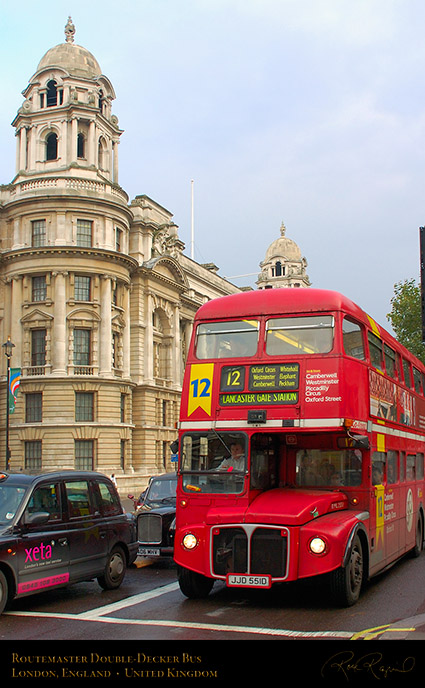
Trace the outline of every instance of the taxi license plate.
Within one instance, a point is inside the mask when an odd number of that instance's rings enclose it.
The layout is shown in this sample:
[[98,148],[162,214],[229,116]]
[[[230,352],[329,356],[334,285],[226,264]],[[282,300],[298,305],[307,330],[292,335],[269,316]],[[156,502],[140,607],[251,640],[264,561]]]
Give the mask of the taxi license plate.
[[138,556],[143,556],[147,557],[152,556],[160,556],[160,549],[156,548],[140,547],[138,551]]
[[226,580],[227,586],[232,587],[239,587],[262,588],[271,588],[271,577],[268,575],[256,575],[234,574],[228,574]]

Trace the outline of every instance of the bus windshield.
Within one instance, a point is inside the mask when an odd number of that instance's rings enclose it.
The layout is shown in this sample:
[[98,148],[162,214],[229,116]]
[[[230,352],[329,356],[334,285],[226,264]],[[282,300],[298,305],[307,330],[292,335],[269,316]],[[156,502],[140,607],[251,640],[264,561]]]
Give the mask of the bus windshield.
[[246,436],[242,433],[220,433],[213,431],[204,433],[188,433],[183,436],[181,446],[181,471],[183,478],[183,489],[188,492],[229,493],[241,493],[244,486],[244,478],[246,470]]
[[223,358],[234,358],[254,356],[257,351],[259,328],[259,322],[255,320],[240,320],[238,321],[211,322],[206,324],[200,324],[197,329],[196,334],[195,354],[198,359]]
[[266,327],[266,352],[270,355],[308,355],[320,353],[328,353],[333,349],[334,329],[334,318],[330,315],[319,316],[276,318],[268,320]]
[[360,450],[335,450],[306,449],[297,451],[296,460],[296,484],[300,486],[357,486],[361,484],[362,478],[362,454]]

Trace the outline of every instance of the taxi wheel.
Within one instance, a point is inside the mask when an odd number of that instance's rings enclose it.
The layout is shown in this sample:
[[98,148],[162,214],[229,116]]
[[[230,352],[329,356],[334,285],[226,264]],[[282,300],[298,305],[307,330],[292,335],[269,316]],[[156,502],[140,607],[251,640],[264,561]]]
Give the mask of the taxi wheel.
[[5,576],[1,570],[0,572],[0,614],[2,613],[8,601],[8,585],[7,580]]
[[105,568],[104,574],[97,579],[99,584],[103,589],[108,590],[118,588],[121,584],[124,578],[126,571],[126,557],[121,547],[115,547],[109,555]]

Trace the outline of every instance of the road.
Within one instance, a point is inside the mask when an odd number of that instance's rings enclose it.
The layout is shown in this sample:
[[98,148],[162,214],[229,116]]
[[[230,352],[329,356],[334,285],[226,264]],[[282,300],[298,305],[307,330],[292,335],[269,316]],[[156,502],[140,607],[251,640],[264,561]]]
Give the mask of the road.
[[[5,659],[17,661],[10,666],[15,678],[27,678],[19,673],[35,669],[24,660],[33,653],[44,655],[55,647],[54,641],[63,641],[56,653],[70,652],[69,648],[78,647],[73,652],[85,657],[86,663],[101,656],[124,652],[128,665],[119,668],[121,677],[154,678],[159,676],[139,675],[140,671],[160,671],[145,648],[150,648],[157,658],[160,640],[160,660],[167,664],[168,659],[187,656],[184,664],[178,664],[177,669],[183,671],[197,662],[207,671],[216,671],[211,648],[217,646],[201,642],[211,640],[224,642],[227,653],[230,647],[242,655],[246,669],[246,647],[259,648],[257,644],[248,646],[239,641],[326,640],[334,643],[321,644],[317,662],[322,666],[324,653],[346,651],[360,646],[348,641],[365,640],[425,640],[425,554],[416,559],[407,557],[370,583],[355,606],[347,609],[333,608],[324,587],[308,582],[280,586],[267,591],[230,590],[218,582],[206,600],[187,600],[179,591],[174,563],[139,560],[128,571],[123,585],[116,591],[104,591],[94,582],[81,583],[61,590],[50,591],[14,601],[2,617],[0,623],[0,636],[10,654]],[[276,661],[276,643],[260,645],[261,661]],[[390,652],[388,661],[395,661],[394,648],[401,645],[403,657],[412,643],[379,644],[380,651]],[[278,656],[294,645],[279,644]],[[415,656],[415,668],[422,662],[422,651]],[[15,657],[17,648],[24,658],[22,663]],[[407,670],[404,658],[396,660]],[[222,653],[220,663],[225,662],[226,653]],[[365,653],[364,643],[361,652]]]

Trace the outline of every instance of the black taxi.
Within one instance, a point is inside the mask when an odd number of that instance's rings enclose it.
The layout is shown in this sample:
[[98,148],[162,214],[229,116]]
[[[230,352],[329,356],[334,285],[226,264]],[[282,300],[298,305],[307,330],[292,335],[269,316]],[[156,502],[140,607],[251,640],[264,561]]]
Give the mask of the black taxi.
[[101,587],[108,589],[119,588],[124,578],[126,569],[136,558],[138,545],[134,515],[124,512],[116,489],[110,479],[100,473],[70,470],[38,475],[29,475],[18,473],[0,473],[0,614],[9,601],[15,598],[74,583],[96,578]]

